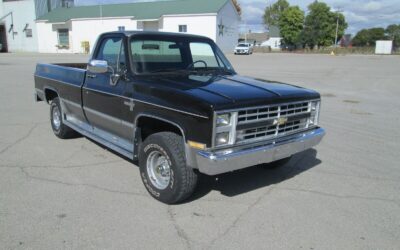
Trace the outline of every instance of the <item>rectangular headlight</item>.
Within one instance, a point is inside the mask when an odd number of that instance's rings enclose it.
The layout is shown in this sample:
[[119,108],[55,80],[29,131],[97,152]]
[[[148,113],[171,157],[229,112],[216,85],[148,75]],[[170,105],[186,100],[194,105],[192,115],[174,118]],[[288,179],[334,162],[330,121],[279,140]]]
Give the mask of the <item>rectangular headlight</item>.
[[320,103],[320,101],[314,101],[312,102],[311,103],[311,110],[310,125],[313,126],[317,126],[319,122]]
[[228,114],[221,114],[217,116],[216,125],[218,127],[227,126],[231,124],[231,117],[230,113],[226,113]]
[[221,132],[223,133],[218,133],[215,138],[215,145],[218,146],[225,145],[229,143],[230,137],[230,133],[228,132]]
[[230,113],[222,113],[216,114],[215,120],[214,135],[214,146],[217,146],[232,145],[235,143],[236,133],[236,128],[238,116],[238,112],[232,112]]

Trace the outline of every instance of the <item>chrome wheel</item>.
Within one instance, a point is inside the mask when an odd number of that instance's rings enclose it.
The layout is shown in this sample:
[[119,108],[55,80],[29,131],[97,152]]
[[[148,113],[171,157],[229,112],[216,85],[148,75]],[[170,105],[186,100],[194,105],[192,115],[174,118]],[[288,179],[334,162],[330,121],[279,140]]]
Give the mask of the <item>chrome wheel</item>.
[[167,159],[161,152],[157,151],[152,151],[149,155],[147,159],[147,171],[149,178],[151,182],[157,189],[162,190],[166,189],[168,186],[170,182],[170,165],[168,160]]
[[54,106],[52,110],[52,119],[53,125],[56,130],[59,130],[61,125],[61,114],[59,109],[58,106]]

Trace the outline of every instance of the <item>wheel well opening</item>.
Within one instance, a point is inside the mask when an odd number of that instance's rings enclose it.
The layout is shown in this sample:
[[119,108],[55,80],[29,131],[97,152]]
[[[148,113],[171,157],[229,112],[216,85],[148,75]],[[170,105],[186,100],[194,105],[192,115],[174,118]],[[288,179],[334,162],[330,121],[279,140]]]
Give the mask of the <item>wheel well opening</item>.
[[140,130],[139,134],[141,138],[141,141],[143,141],[149,136],[156,133],[163,132],[171,132],[183,136],[182,132],[177,126],[172,124],[155,118],[147,117],[142,117],[138,119],[137,126]]
[[46,100],[48,103],[58,96],[57,92],[56,92],[53,90],[49,89],[45,89],[45,96]]

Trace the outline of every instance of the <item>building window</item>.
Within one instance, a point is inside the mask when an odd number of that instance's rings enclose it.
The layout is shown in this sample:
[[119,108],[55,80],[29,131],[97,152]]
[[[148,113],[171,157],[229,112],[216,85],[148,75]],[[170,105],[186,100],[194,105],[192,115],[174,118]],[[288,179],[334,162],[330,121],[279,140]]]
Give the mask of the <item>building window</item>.
[[26,29],[25,32],[27,38],[31,38],[32,36],[32,29]]
[[187,31],[187,25],[179,25],[179,32],[186,33]]
[[58,32],[58,45],[61,46],[69,46],[69,30],[67,29],[59,29]]
[[118,26],[118,31],[125,31],[125,26]]

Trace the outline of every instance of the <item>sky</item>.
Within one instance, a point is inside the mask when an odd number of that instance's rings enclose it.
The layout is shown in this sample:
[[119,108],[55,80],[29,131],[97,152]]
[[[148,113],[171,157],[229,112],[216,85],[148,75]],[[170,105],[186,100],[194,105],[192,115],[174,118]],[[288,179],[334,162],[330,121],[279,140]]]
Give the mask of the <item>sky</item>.
[[[324,0],[333,10],[341,10],[345,16],[349,26],[346,32],[349,33],[354,34],[361,29],[375,27],[386,27],[391,24],[400,24],[400,0]],[[261,32],[265,30],[265,27],[262,23],[262,18],[266,6],[273,4],[277,0],[238,0],[242,8],[242,18],[241,31],[250,30],[254,32]],[[103,2],[104,3],[142,1],[140,0],[74,0],[78,4],[90,4]],[[297,5],[306,12],[307,10],[307,6],[315,0],[287,0],[292,5]]]

